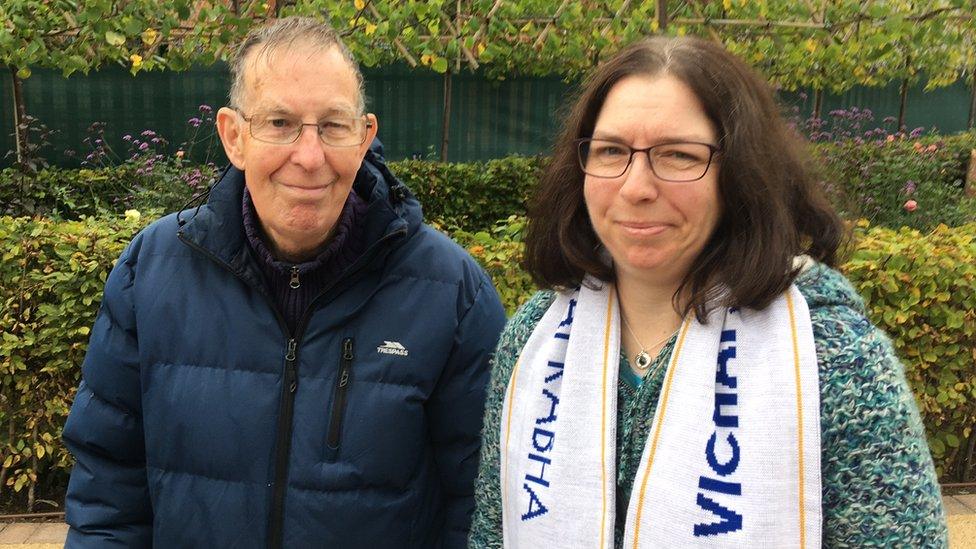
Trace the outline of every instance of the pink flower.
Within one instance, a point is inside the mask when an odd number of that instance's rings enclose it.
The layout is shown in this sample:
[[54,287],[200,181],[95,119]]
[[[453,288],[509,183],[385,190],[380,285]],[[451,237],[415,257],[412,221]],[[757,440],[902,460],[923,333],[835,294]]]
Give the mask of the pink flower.
[[918,206],[916,201],[914,200],[909,200],[904,203],[903,208],[908,212],[914,212],[917,208]]

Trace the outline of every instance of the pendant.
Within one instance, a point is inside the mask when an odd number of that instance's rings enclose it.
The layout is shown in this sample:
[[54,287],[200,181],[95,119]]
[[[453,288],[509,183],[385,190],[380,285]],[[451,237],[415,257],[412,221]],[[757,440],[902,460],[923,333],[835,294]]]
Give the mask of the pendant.
[[651,358],[646,351],[643,350],[637,354],[634,359],[637,368],[643,370],[647,368],[651,363]]

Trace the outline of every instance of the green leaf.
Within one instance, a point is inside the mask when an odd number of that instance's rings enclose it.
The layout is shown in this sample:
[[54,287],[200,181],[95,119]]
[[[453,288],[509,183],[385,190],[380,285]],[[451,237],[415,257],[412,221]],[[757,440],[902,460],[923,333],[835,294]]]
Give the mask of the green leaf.
[[442,74],[446,72],[448,68],[448,63],[447,59],[442,57],[438,57],[432,62],[431,67],[435,72]]
[[107,31],[105,34],[105,39],[108,44],[114,46],[122,46],[125,42],[125,37],[122,35],[113,31]]

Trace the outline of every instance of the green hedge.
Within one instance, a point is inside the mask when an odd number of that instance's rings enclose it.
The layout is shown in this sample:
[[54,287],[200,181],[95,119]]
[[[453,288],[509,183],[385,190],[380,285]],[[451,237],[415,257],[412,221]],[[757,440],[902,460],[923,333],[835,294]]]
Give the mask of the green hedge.
[[867,228],[863,222],[856,232],[856,248],[843,270],[866,300],[871,320],[889,334],[904,365],[926,425],[930,447],[941,477],[957,477],[959,463],[965,459],[966,448],[962,443],[969,438],[976,423],[976,223],[950,229],[942,224],[927,234],[908,228],[894,230],[881,227]]
[[[0,249],[5,250],[0,267],[0,383],[0,447],[3,451],[2,483],[22,494],[40,481],[62,482],[72,460],[58,440],[80,372],[80,368],[107,272],[127,241],[147,220],[130,217],[115,216],[60,223],[39,219],[0,217]],[[976,419],[976,236],[976,223],[953,229],[940,227],[929,233],[864,226],[857,229],[852,255],[843,269],[867,300],[871,319],[890,334],[905,365],[928,430],[929,442],[942,479],[957,479],[960,453]],[[453,235],[488,269],[510,313],[532,293],[534,285],[518,266],[524,220],[513,216],[484,231],[456,231]]]
[[132,215],[128,218],[91,218],[70,222],[54,222],[38,218],[0,218],[0,327],[0,463],[0,491],[11,488],[18,493],[26,487],[31,496],[40,476],[46,476],[49,483],[66,473],[72,460],[60,441],[60,434],[77,384],[90,330],[95,318],[103,286],[113,262],[143,222]]
[[412,160],[391,163],[391,171],[403,180],[422,204],[425,218],[429,220],[435,220],[446,228],[459,228],[469,231],[477,231],[490,227],[498,220],[525,213],[528,199],[538,179],[540,172],[546,161],[544,157],[512,157],[484,162],[462,163],[448,163]]

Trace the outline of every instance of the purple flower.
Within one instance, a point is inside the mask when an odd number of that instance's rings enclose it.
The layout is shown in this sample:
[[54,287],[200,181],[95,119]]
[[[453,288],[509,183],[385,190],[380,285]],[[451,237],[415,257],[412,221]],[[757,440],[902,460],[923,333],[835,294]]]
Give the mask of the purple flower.
[[198,127],[200,126],[202,122],[199,118],[193,117],[194,118],[190,118],[187,122],[188,124],[194,127]]
[[902,190],[906,195],[910,195],[914,193],[917,187],[915,182],[911,180],[907,180]]
[[139,145],[139,150],[145,151],[146,150],[149,148],[149,144],[144,142]]
[[912,139],[916,139],[916,138],[920,137],[924,130],[924,128],[922,127],[915,127],[911,132],[909,136]]
[[122,139],[127,142],[132,140],[132,136],[129,134],[127,134],[123,136]]
[[201,113],[206,114],[212,112],[212,107],[206,104],[201,104],[198,108]]
[[148,130],[144,130],[141,134],[141,136],[146,137],[152,137],[156,135],[154,131],[150,130],[146,129]]
[[160,139],[157,137],[153,137],[151,141],[152,143],[156,144],[160,143]]
[[883,119],[884,124],[885,123],[893,123],[897,122],[897,119],[895,117],[891,116],[888,116]]

